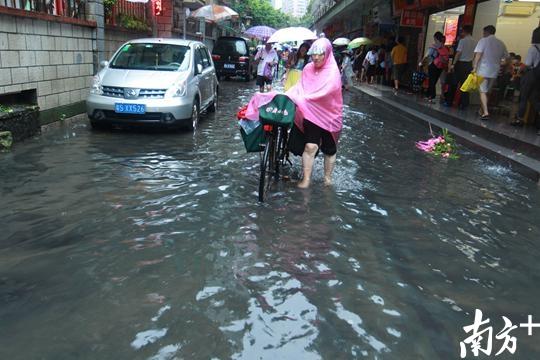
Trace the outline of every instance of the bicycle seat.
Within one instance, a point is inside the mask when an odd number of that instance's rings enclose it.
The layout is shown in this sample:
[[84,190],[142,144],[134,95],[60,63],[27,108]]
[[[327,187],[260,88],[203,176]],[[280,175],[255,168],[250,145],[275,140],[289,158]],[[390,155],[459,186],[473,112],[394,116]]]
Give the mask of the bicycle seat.
[[281,126],[291,127],[294,121],[296,110],[296,105],[290,98],[283,94],[278,94],[268,103],[260,107],[259,108],[259,118],[262,124],[269,124]]

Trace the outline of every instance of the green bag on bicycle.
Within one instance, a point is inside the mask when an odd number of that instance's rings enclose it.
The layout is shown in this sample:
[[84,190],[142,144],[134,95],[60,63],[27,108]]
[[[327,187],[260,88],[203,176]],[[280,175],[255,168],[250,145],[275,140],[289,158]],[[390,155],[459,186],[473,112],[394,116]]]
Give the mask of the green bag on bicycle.
[[258,125],[254,130],[247,134],[245,130],[241,127],[240,128],[241,135],[247,152],[260,152],[264,150],[263,144],[265,143],[265,137],[263,127],[262,125]]
[[287,96],[282,94],[278,94],[267,104],[259,107],[259,117],[260,121],[264,124],[270,124],[274,125],[281,126],[291,127],[294,121],[296,110],[296,106],[294,102]]

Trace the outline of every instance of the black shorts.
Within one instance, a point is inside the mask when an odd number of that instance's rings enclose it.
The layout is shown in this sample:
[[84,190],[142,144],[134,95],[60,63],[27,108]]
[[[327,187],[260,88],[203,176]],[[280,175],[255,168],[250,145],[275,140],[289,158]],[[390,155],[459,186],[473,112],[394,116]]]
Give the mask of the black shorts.
[[258,75],[256,79],[256,85],[261,86],[267,85],[271,85],[272,81],[272,80],[266,77]]
[[317,144],[320,148],[323,153],[330,156],[335,155],[337,151],[337,147],[334,138],[330,132],[321,128],[315,124],[305,119],[303,123],[304,129],[305,143]]
[[377,67],[376,65],[372,65],[370,64],[367,69],[366,75],[367,77],[376,76],[377,74]]

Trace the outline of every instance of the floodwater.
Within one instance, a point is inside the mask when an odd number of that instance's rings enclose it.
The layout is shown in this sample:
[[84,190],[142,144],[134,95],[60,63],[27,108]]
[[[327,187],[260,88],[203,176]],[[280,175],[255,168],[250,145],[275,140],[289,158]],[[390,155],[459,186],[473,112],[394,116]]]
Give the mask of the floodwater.
[[[265,204],[257,203],[258,154],[246,154],[235,124],[236,107],[248,101],[255,85],[225,81],[219,112],[204,118],[197,133],[145,133],[130,131],[92,132],[85,120],[64,123],[0,156],[0,359],[460,359],[460,342],[468,338],[463,327],[473,323],[475,309],[480,309],[492,328],[492,359],[505,342],[495,337],[504,327],[503,315],[519,327],[508,333],[517,340],[514,356],[507,350],[497,358],[531,359],[540,357],[540,328],[533,328],[530,336],[522,326],[528,315],[540,323],[539,188],[532,182],[462,147],[460,159],[450,161],[433,158],[416,150],[413,142],[428,138],[428,129],[359,95],[346,95],[345,122],[332,189],[322,186],[322,163],[317,159],[315,182],[309,191],[296,190],[293,180],[278,184]],[[295,158],[292,178],[301,166]],[[470,346],[466,346],[468,358],[473,358]]]

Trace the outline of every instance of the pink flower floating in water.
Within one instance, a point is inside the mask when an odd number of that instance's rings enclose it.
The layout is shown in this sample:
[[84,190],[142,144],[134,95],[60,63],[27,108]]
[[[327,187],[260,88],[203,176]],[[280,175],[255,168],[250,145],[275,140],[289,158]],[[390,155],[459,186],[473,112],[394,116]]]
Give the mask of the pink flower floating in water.
[[418,149],[432,154],[438,156],[445,158],[458,158],[458,155],[455,154],[455,141],[451,135],[449,134],[447,129],[444,129],[442,135],[428,139],[427,141],[419,141],[415,144]]
[[416,142],[416,147],[421,150],[427,152],[432,152],[435,148],[436,144],[440,143],[444,143],[444,139],[440,135],[439,137],[435,137],[430,139],[426,141],[420,141]]

